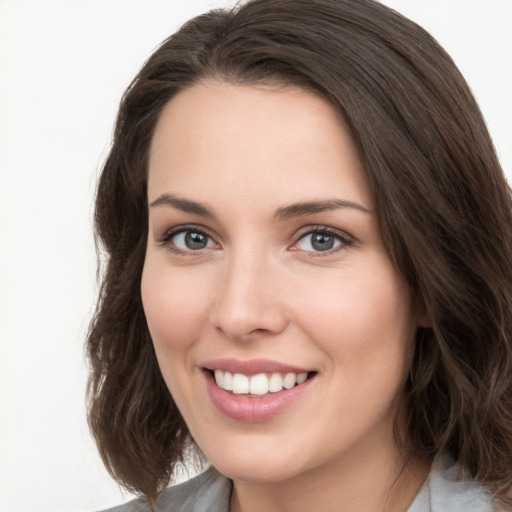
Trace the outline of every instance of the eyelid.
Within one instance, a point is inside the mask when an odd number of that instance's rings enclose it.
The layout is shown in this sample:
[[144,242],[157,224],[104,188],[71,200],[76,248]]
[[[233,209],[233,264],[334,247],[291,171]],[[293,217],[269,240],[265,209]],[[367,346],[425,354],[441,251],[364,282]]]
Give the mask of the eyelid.
[[194,224],[179,225],[164,230],[162,234],[158,237],[158,241],[163,242],[169,241],[173,236],[181,232],[186,231],[194,231],[205,235],[211,237],[211,236],[206,229],[199,225]]
[[[326,256],[347,248],[353,245],[357,240],[345,231],[325,225],[312,225],[301,228],[294,237],[294,241],[288,248],[288,250],[306,253],[311,256]],[[220,248],[220,244],[217,241],[215,236],[211,234],[209,229],[197,224],[183,224],[165,230],[161,236],[157,237],[157,242],[161,245],[178,254],[198,255],[206,249],[211,250],[211,247],[197,250],[185,250],[175,247],[171,242],[172,238],[178,234],[189,231],[198,233],[207,237]],[[300,240],[307,236],[316,233],[325,234],[335,238],[341,243],[337,247],[323,251],[307,251],[296,247]]]
[[212,234],[210,234],[209,230],[200,225],[194,224],[187,224],[185,225],[179,225],[165,230],[162,235],[157,237],[157,242],[161,245],[167,247],[169,250],[178,254],[194,255],[194,254],[198,255],[204,250],[209,250],[212,248],[207,248],[195,250],[184,250],[178,248],[171,243],[173,237],[181,233],[188,231],[198,233],[208,238],[219,247],[220,245]]
[[[305,252],[309,255],[320,256],[326,256],[347,248],[353,245],[357,241],[354,237],[346,232],[330,226],[322,225],[315,225],[302,228],[295,236],[295,240],[288,250]],[[299,242],[301,240],[307,236],[316,233],[325,234],[336,238],[341,242],[338,247],[324,251],[306,251],[298,248],[294,248]]]

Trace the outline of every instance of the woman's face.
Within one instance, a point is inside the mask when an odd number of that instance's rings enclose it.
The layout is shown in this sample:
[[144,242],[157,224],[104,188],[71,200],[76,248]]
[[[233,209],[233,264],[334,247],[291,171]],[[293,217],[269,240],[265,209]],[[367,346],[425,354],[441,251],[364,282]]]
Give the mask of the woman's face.
[[150,154],[148,192],[149,206],[149,235],[141,288],[144,308],[162,374],[196,442],[211,462],[230,478],[263,482],[280,481],[302,474],[387,457],[394,451],[392,427],[409,363],[416,319],[409,291],[400,280],[384,247],[370,187],[348,132],[334,109],[326,101],[301,89],[290,87],[236,86],[210,80],[179,93],[166,107],[157,126]]

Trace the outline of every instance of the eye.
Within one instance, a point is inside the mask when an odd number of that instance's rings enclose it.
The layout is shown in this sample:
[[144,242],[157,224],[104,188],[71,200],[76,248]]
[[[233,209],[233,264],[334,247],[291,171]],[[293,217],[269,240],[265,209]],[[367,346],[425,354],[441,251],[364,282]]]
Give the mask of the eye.
[[291,249],[309,252],[324,252],[335,251],[340,248],[349,246],[353,243],[350,239],[331,229],[324,228],[310,231],[302,235]]
[[215,248],[217,245],[209,235],[198,229],[183,229],[168,232],[162,241],[164,244],[168,244],[170,248],[178,252],[182,252],[199,251],[204,249]]

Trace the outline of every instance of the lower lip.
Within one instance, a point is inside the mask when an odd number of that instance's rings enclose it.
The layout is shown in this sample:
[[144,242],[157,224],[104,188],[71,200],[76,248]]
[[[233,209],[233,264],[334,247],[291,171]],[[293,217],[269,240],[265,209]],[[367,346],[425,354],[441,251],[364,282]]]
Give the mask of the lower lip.
[[261,397],[250,397],[243,395],[236,395],[221,388],[216,384],[212,375],[209,371],[205,371],[206,384],[209,397],[218,410],[224,415],[233,420],[251,423],[263,422],[270,419],[276,417],[297,401],[310,386],[314,378],[308,378],[305,382],[290,389],[285,389],[276,393],[269,393]]

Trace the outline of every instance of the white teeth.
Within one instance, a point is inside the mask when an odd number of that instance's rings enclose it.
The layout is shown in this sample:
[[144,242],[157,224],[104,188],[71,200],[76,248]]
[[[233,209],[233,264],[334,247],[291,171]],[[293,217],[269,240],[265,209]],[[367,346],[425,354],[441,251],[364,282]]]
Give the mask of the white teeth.
[[220,387],[223,387],[223,381],[224,373],[222,370],[218,370],[218,369],[214,371],[214,376],[216,384]]
[[287,389],[290,389],[295,386],[296,382],[296,374],[292,373],[287,373],[289,374],[286,374],[283,380],[283,387]]
[[249,378],[245,375],[237,373],[233,375],[233,390],[232,390],[234,394],[249,394]]
[[231,391],[235,394],[249,394],[258,396],[262,396],[270,393],[282,392],[283,388],[290,389],[296,385],[300,385],[307,380],[308,374],[307,372],[296,374],[291,372],[284,375],[278,373],[274,373],[269,377],[263,373],[254,375],[250,377],[243,374],[237,373],[233,374],[229,372],[216,369],[214,372],[215,381],[217,385],[227,391]]
[[221,387],[226,390],[231,391],[233,390],[233,376],[232,374],[228,372],[224,372],[223,383]]
[[265,374],[259,374],[251,377],[250,380],[250,394],[259,395],[263,395],[268,393],[269,389],[269,381]]
[[308,375],[305,371],[304,373],[298,374],[297,377],[297,383],[298,385],[301,384],[307,380],[307,377]]
[[272,374],[269,380],[269,385],[268,385],[270,393],[271,392],[278,392],[282,390],[283,388],[283,380],[280,374],[279,373],[275,373],[273,374]]

